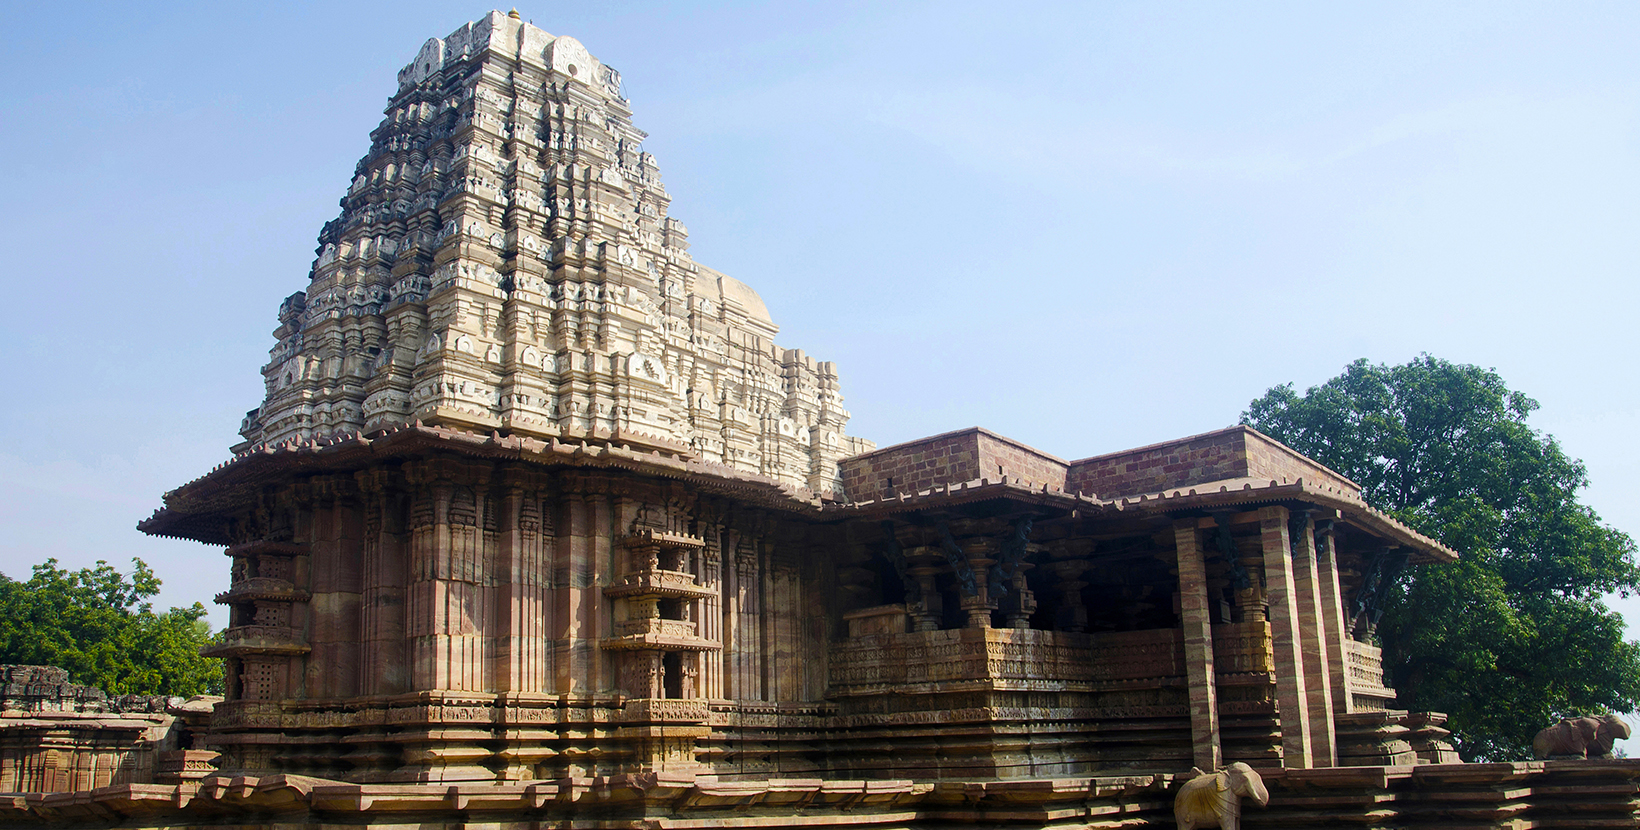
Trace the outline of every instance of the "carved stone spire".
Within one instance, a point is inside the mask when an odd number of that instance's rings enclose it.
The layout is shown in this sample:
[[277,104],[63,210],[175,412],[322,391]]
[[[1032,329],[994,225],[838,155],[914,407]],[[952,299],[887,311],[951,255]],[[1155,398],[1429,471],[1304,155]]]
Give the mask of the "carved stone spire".
[[265,377],[266,401],[242,425],[243,447],[380,429],[419,420],[427,424],[655,446],[829,494],[837,490],[836,460],[871,449],[870,442],[847,436],[835,366],[774,345],[777,329],[757,293],[737,280],[692,261],[683,224],[667,215],[669,197],[621,91],[620,75],[570,37],[552,35],[511,15],[493,12],[441,39],[431,39],[399,74],[399,86],[342,202],[342,214],[323,228],[308,288],[284,301]]

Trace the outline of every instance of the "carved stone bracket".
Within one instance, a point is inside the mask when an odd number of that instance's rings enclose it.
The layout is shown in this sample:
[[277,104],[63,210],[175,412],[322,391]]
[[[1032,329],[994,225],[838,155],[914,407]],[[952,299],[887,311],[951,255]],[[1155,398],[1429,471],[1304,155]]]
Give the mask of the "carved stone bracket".
[[936,524],[941,537],[941,549],[957,577],[962,595],[967,598],[974,598],[978,596],[979,586],[976,575],[966,555],[952,535],[947,522],[941,520]]

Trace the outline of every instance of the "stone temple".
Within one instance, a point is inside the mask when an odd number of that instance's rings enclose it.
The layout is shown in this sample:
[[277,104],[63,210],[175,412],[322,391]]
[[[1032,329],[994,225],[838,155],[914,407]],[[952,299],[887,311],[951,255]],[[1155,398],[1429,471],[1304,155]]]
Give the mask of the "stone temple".
[[1262,772],[1273,796],[1263,817],[1288,827],[1377,815],[1378,826],[1481,827],[1634,820],[1640,765],[1618,761],[1458,764],[1439,714],[1396,710],[1372,636],[1380,602],[1402,568],[1455,560],[1454,553],[1365,505],[1358,485],[1245,426],[1069,462],[976,427],[881,449],[847,433],[837,366],[777,345],[773,317],[749,285],[696,262],[613,70],[576,42],[495,11],[424,47],[405,69],[335,218],[322,229],[307,287],[280,306],[262,404],[246,416],[232,460],[169,494],[142,531],[225,547],[229,629],[210,652],[225,662],[227,698],[194,727],[193,752],[217,752],[199,775],[0,799],[0,822],[141,826],[235,824],[647,827],[1171,826],[1171,794],[1190,771],[1244,761]]

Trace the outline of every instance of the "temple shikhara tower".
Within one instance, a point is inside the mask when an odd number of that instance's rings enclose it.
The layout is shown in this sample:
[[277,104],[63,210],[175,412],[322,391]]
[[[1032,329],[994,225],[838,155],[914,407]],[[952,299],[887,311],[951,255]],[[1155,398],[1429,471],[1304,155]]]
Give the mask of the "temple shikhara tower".
[[289,297],[279,310],[277,341],[264,368],[267,398],[243,423],[244,449],[392,428],[415,422],[537,438],[580,438],[669,450],[828,496],[836,494],[837,462],[872,446],[847,435],[835,366],[775,345],[776,325],[752,288],[691,260],[685,225],[668,215],[669,196],[621,92],[620,74],[593,58],[580,43],[495,12],[427,45],[399,75],[399,86],[342,202],[342,215],[324,227],[307,289]]
[[[1390,587],[1418,566],[1454,561],[1455,553],[1367,506],[1357,484],[1250,428],[1238,427],[1079,460],[1064,460],[977,427],[883,448],[849,434],[837,367],[778,345],[772,314],[748,285],[696,262],[614,71],[576,42],[495,11],[425,45],[405,69],[333,220],[323,227],[307,284],[279,307],[263,402],[246,416],[229,462],[166,495],[142,531],[222,546],[227,630],[208,652],[224,661],[226,700],[185,710],[189,749],[148,784],[122,765],[130,746],[83,754],[116,787],[0,799],[0,820],[107,826],[482,824],[489,827],[721,827],[1172,826],[1171,798],[1191,772],[1243,762],[1263,775],[1282,826],[1314,826],[1371,810],[1387,826],[1422,826],[1458,812],[1482,824],[1581,810],[1578,817],[1628,816],[1640,765],[1459,765],[1440,715],[1398,709],[1372,631]],[[28,737],[4,741],[16,781],[64,782]]]

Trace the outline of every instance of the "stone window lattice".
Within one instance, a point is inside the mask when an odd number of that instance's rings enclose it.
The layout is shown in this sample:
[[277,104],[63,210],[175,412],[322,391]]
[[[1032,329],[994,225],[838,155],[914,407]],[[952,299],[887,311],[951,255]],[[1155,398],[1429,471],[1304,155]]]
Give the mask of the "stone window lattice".
[[273,663],[247,661],[244,665],[241,676],[242,700],[277,700],[278,686],[277,674],[279,667]]

